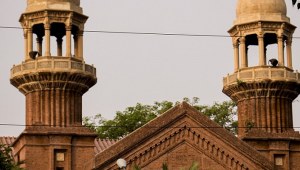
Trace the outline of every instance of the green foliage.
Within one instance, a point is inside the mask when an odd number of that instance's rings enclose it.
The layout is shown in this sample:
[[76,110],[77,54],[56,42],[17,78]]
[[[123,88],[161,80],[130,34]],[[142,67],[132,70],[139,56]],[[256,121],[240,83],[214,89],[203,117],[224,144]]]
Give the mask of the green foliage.
[[[194,162],[192,164],[188,169],[189,170],[198,170],[199,168],[199,167],[198,163]],[[180,170],[185,170],[185,168],[181,168]]]
[[17,166],[19,165],[15,163],[14,160],[11,155],[12,149],[6,145],[4,145],[0,144],[0,170],[23,170]]
[[300,9],[300,2],[299,2],[296,0],[292,0],[292,2],[293,6],[296,5],[297,2],[297,8]]
[[162,168],[162,170],[168,170],[168,166],[167,163],[163,163]]
[[221,103],[215,103],[211,106],[207,106],[203,108],[200,110],[199,111],[206,115],[212,120],[213,120],[221,126],[229,130],[233,133],[236,134],[237,129],[237,125],[236,116],[237,116],[236,107],[235,103],[231,101],[225,101]]
[[133,170],[141,170],[141,169],[138,165],[134,165],[132,169]]
[[[93,117],[84,117],[83,122],[84,125],[96,131],[100,138],[104,138],[115,139],[121,138],[127,135],[156,117],[161,114],[165,112],[180,102],[161,101],[163,102],[156,102],[152,105],[144,105],[140,103],[137,103],[136,106],[131,107],[127,107],[124,111],[118,111],[114,119],[112,120],[106,120],[99,114]],[[236,109],[235,104],[231,101],[227,101],[220,103],[215,103],[211,106],[201,105],[199,103],[199,98],[195,97],[191,99],[185,97],[183,100],[188,103],[200,112],[206,115],[211,119],[218,123],[218,124],[236,134],[237,123],[235,119],[236,115]]]
[[[188,170],[198,170],[199,168],[199,167],[198,163],[194,162],[192,162],[194,163],[190,166]],[[162,170],[168,170],[168,164],[164,162],[162,165]],[[135,166],[131,169],[134,170],[141,170],[141,168],[137,165],[133,165]],[[179,169],[182,170],[186,170],[183,168]]]
[[194,162],[193,163],[189,169],[190,170],[198,170],[199,168],[199,167],[198,163]]

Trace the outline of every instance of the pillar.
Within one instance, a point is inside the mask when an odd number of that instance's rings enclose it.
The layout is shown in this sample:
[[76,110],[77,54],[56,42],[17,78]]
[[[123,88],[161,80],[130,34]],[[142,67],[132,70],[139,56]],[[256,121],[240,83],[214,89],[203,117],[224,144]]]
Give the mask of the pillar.
[[24,51],[25,55],[23,56],[25,56],[25,60],[26,60],[30,59],[29,55],[28,46],[28,29],[25,28],[24,31]]
[[56,39],[57,43],[57,56],[62,56],[62,44],[63,40],[62,37],[57,37],[57,41]]
[[78,57],[79,59],[83,60],[83,31],[79,31],[78,36]]
[[73,37],[74,41],[74,52],[75,58],[78,58],[78,35],[74,35]]
[[278,62],[279,66],[284,66],[284,48],[283,39],[282,35],[281,35],[277,37],[278,41]]
[[30,28],[29,30],[28,28],[28,32],[27,36],[28,36],[27,40],[27,44],[28,46],[27,48],[28,52],[27,50],[28,54],[27,54],[29,57],[29,51],[30,53],[33,49],[33,37],[32,28]]
[[234,71],[237,72],[239,68],[239,46],[238,42],[236,42],[233,44],[234,50]]
[[51,48],[50,43],[51,45],[50,38],[51,34],[50,33],[50,24],[44,24],[45,32],[45,56],[51,56],[50,50]]
[[40,56],[41,54],[42,56],[42,44],[43,38],[40,36],[39,35],[37,39],[36,37],[37,45],[37,50]]
[[246,41],[245,37],[241,37],[243,38],[240,38],[240,43],[241,57],[241,68],[243,68],[248,67],[247,62],[246,46],[245,41],[246,43]]
[[292,37],[288,38],[286,42],[286,46],[287,48],[286,47],[287,61],[287,67],[291,69],[293,69],[292,62],[292,38],[290,38]]
[[66,26],[66,57],[71,57],[71,28],[73,27],[69,26]]
[[259,36],[258,34],[258,38],[259,52],[259,66],[263,66],[266,65],[266,61],[265,48],[264,41],[264,37],[261,33]]

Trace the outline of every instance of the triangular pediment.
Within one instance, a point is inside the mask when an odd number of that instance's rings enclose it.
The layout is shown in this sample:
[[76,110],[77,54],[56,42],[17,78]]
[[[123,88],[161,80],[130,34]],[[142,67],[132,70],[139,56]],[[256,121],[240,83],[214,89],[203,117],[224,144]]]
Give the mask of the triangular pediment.
[[177,169],[189,166],[194,162],[198,163],[201,169],[211,168],[216,169],[272,169],[273,167],[269,161],[248,145],[214,122],[204,115],[200,113],[188,104],[182,103],[153,120],[118,142],[111,147],[97,155],[95,159],[95,169],[117,169],[116,160],[122,158],[126,160],[129,168],[136,164],[145,169],[150,170],[159,169],[165,161],[171,169]]

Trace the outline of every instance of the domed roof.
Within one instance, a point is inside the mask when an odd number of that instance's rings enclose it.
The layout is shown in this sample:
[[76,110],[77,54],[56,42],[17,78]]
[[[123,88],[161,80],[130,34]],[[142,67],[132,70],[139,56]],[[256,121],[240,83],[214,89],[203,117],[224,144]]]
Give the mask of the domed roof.
[[27,0],[27,5],[26,12],[31,12],[43,10],[63,10],[74,11],[80,13],[82,13],[82,9],[80,6],[80,0]]
[[240,24],[257,21],[272,21],[285,22],[289,22],[289,18],[286,16],[287,12],[286,4],[284,0],[238,0],[237,5],[236,14],[237,18],[236,19],[235,24]]

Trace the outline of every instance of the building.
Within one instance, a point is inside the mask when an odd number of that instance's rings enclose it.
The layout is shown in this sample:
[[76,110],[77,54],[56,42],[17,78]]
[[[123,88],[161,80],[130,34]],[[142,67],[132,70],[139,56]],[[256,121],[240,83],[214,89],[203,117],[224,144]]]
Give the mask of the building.
[[[234,64],[233,73],[223,78],[223,92],[238,104],[238,138],[185,103],[181,103],[119,141],[95,140],[96,135],[88,129],[82,126],[82,95],[97,82],[95,67],[84,63],[83,46],[84,25],[87,19],[80,6],[80,0],[28,0],[26,11],[21,16],[20,21],[24,30],[24,39],[25,45],[24,60],[21,64],[13,66],[11,76],[11,84],[20,90],[26,97],[26,128],[16,139],[10,138],[0,138],[7,143],[12,142],[13,154],[17,161],[24,161],[23,167],[27,169],[43,169],[70,170],[93,169],[98,170],[109,169],[119,169],[115,162],[121,157],[127,161],[127,170],[137,165],[146,170],[155,170],[160,169],[163,163],[167,163],[170,169],[186,168],[194,162],[199,163],[199,169],[205,170],[212,169],[232,169],[249,170],[263,169],[267,170],[276,169],[300,169],[300,133],[293,130],[292,101],[300,94],[300,83],[299,74],[293,70],[292,53],[292,39],[295,28],[286,15],[286,5],[284,0],[238,0],[237,7],[237,17],[229,33],[232,38],[234,53]],[[267,50],[270,45],[277,45],[277,58],[267,58]],[[251,46],[258,46],[258,53],[252,57],[248,52]],[[50,38],[56,38],[56,55],[51,54],[52,44]],[[250,58],[257,59],[257,63],[253,65],[248,64]],[[37,40],[34,45],[33,36]]]
[[[94,140],[97,136],[87,128],[82,126],[82,95],[97,82],[96,69],[92,66],[85,63],[83,56],[83,32],[84,24],[88,17],[83,15],[79,0],[41,0],[37,1],[33,0],[28,0],[26,10],[21,16],[19,20],[24,30],[24,59],[21,64],[12,66],[10,83],[26,96],[26,128],[13,143],[14,153],[16,161],[24,161],[23,168],[28,169],[53,169],[60,170],[75,169],[80,170],[93,168],[84,164],[94,159]],[[56,48],[57,54],[50,53],[53,45]],[[51,44],[51,38],[56,40],[56,44]],[[36,43],[33,42],[34,38],[36,38]]]

